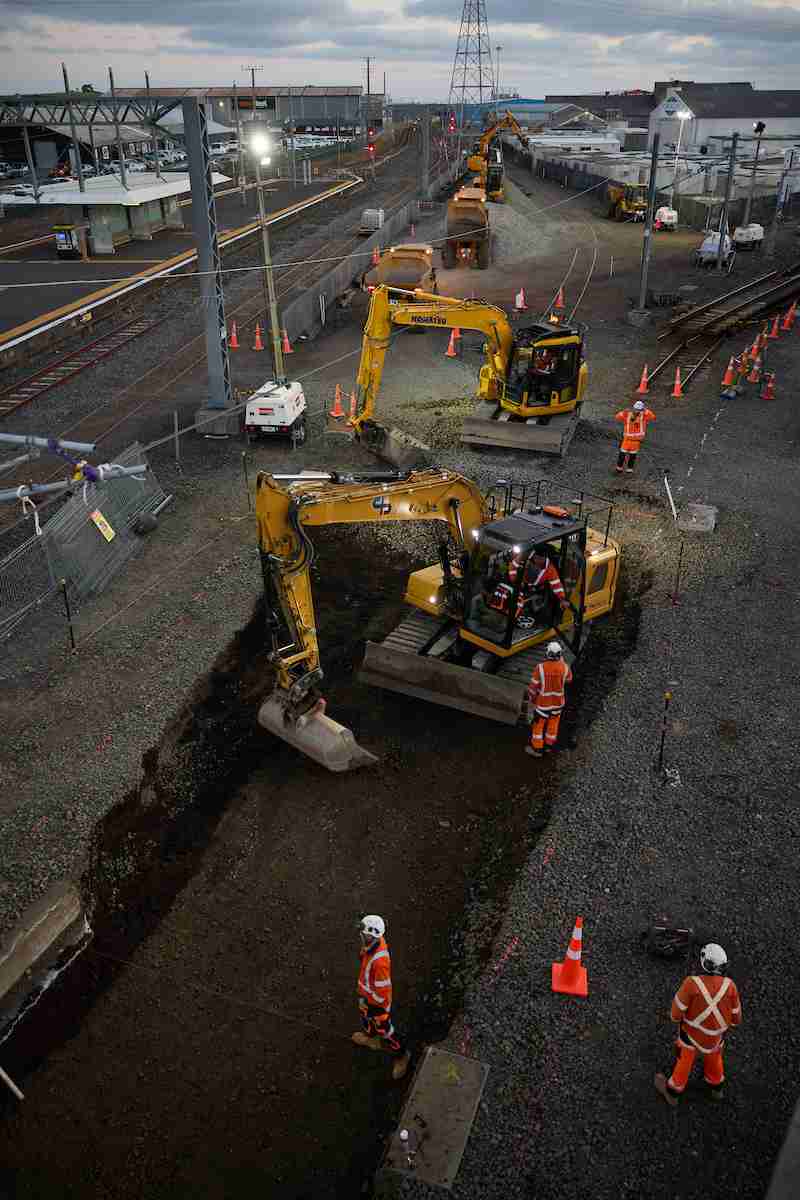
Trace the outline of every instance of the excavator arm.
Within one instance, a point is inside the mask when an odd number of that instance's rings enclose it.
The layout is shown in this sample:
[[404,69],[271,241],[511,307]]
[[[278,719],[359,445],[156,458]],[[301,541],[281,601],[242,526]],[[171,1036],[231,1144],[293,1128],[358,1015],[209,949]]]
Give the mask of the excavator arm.
[[[513,333],[506,313],[500,308],[481,301],[445,297],[419,291],[409,292],[382,285],[372,293],[368,316],[364,327],[361,356],[357,378],[357,412],[351,423],[357,437],[369,440],[369,433],[376,428],[374,420],[375,405],[380,386],[386,354],[390,344],[392,325],[472,329],[485,333],[487,338],[485,346],[486,362],[480,373],[478,396],[481,400],[496,400],[506,376],[513,346]],[[390,296],[415,297],[413,302],[390,303]]]
[[[322,678],[310,575],[315,553],[306,528],[331,524],[358,524],[400,521],[446,521],[456,542],[465,552],[472,547],[475,533],[488,519],[484,498],[476,485],[459,475],[442,469],[400,474],[391,471],[354,474],[328,474],[276,477],[259,472],[256,488],[256,514],[272,645],[270,659],[275,671],[275,688],[259,710],[259,723],[333,771],[347,770],[375,759],[357,745],[351,732],[326,716],[319,688]],[[289,643],[279,646],[279,632],[288,629]]]

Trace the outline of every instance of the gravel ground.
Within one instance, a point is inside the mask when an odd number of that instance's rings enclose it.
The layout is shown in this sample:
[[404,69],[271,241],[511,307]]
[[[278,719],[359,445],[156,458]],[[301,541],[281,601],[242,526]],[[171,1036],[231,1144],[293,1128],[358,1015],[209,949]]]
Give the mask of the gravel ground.
[[[451,935],[465,940],[458,966],[465,1002],[445,1044],[490,1064],[490,1077],[453,1194],[460,1197],[525,1196],[602,1200],[613,1195],[686,1200],[736,1191],[744,1198],[761,1196],[793,1102],[800,1047],[783,1014],[797,986],[797,968],[779,954],[791,938],[795,896],[797,740],[787,728],[796,700],[797,581],[786,566],[797,561],[796,520],[798,417],[789,400],[798,379],[797,332],[771,351],[780,397],[772,406],[745,396],[720,410],[715,366],[682,403],[653,395],[658,419],[642,454],[639,473],[622,488],[610,471],[617,444],[612,414],[636,383],[644,356],[656,362],[656,328],[637,334],[624,323],[625,297],[639,257],[635,230],[597,223],[584,239],[618,262],[614,280],[596,274],[580,312],[590,324],[591,401],[566,463],[460,447],[455,414],[471,393],[480,352],[468,337],[462,360],[445,360],[441,334],[412,335],[412,353],[388,357],[378,416],[436,445],[436,460],[488,484],[500,475],[563,478],[573,487],[617,495],[614,534],[624,547],[619,615],[593,634],[592,674],[581,683],[582,723],[576,745],[542,764],[508,765],[514,748],[505,731],[456,726],[450,746],[481,750],[489,775],[475,777],[489,802],[530,814],[525,779],[554,799],[543,833],[540,807],[531,813],[532,853],[520,863],[488,966],[480,897],[473,897]],[[165,765],[179,769],[181,725],[165,724],[250,616],[257,572],[235,445],[194,443],[182,481],[171,477],[168,456],[155,462],[178,502],[154,541],[146,543],[137,577],[123,579],[82,618],[84,636],[136,596],[142,579],[162,579],[147,606],[136,605],[90,640],[75,661],[42,655],[29,676],[6,680],[2,716],[9,733],[0,762],[9,781],[2,813],[6,888],[0,895],[2,928],[52,879],[85,867],[98,816],[137,779],[143,753],[160,744]],[[665,1013],[683,967],[643,957],[638,928],[663,912],[707,931],[726,946],[743,999],[745,1023],[728,1048],[731,1085],[726,1103],[713,1109],[698,1092],[674,1115],[654,1097],[651,1075],[671,1062],[671,1032]],[[306,384],[311,409],[329,404],[334,386],[355,374],[358,332],[350,328],[303,349],[301,374],[349,353],[353,361],[319,371]],[[678,604],[671,599],[681,538],[671,523],[660,484],[667,465],[679,499],[715,504],[721,513],[715,534],[685,537]],[[563,275],[590,208],[564,222],[562,240],[536,276],[515,262],[500,262],[495,285],[543,292]],[[584,914],[590,997],[585,1001],[550,996],[548,963],[562,957],[577,913]],[[395,763],[430,763],[407,705],[397,703],[359,714],[357,694],[346,713],[378,734],[378,719],[392,715]],[[404,1005],[421,1040],[440,1037],[427,1015],[429,976],[403,975]],[[319,438],[289,460],[299,467],[367,460],[362,450]],[[408,525],[374,530],[384,547],[413,556],[428,551],[427,538]],[[675,239],[655,259],[666,285],[689,279],[700,295],[715,285],[685,272]],[[666,686],[674,695],[667,728],[666,778],[654,772]],[[53,1065],[57,1089],[84,1086],[69,1058]],[[341,1143],[363,1145],[362,1131],[326,1114]],[[274,447],[258,447],[250,462],[273,469],[288,456]],[[564,197],[559,188],[532,182],[528,188],[542,207]],[[21,1148],[42,1137],[34,1116],[13,1132]],[[442,795],[417,773],[413,789],[391,784],[397,794]],[[337,1083],[310,1074],[309,1105]],[[281,1105],[292,1086],[278,1073],[273,1101]],[[390,829],[376,842],[393,861]],[[175,574],[175,559],[197,551],[190,565]],[[337,822],[349,811],[346,791],[340,794]],[[272,1187],[275,1196],[322,1195]],[[187,1105],[179,1072],[170,1086]],[[381,1130],[372,1130],[371,1152],[380,1153]],[[91,1062],[91,1035],[78,1060]],[[430,730],[450,727],[440,714]],[[416,1183],[407,1194],[428,1196]],[[314,787],[303,773],[294,784]]]

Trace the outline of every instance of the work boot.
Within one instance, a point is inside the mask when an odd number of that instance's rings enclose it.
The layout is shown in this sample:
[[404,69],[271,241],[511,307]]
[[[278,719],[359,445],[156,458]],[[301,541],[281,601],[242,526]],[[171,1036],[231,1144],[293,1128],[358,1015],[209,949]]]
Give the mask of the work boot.
[[354,1044],[375,1051],[381,1050],[382,1046],[382,1040],[378,1037],[372,1037],[361,1031],[353,1033],[351,1039]]
[[627,467],[626,469],[626,473],[634,473],[634,468],[632,467]]
[[657,1091],[662,1097],[672,1108],[678,1106],[679,1095],[670,1088],[665,1076],[661,1073],[656,1073],[654,1080],[654,1084]]
[[543,757],[543,751],[536,749],[531,745],[527,745],[525,748],[525,753],[535,757]]
[[395,1060],[392,1070],[392,1076],[393,1080],[397,1081],[403,1078],[407,1072],[410,1061],[410,1052],[405,1052]]

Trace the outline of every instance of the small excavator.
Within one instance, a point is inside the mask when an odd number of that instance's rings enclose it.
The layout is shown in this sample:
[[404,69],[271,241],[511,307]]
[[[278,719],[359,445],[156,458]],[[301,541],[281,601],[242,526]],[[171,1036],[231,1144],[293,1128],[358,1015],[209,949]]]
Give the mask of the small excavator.
[[479,373],[476,411],[465,419],[462,440],[468,444],[501,446],[564,456],[576,429],[588,379],[588,368],[583,356],[584,333],[576,326],[538,322],[513,331],[505,310],[483,301],[455,298],[382,286],[373,291],[364,330],[358,374],[356,416],[350,421],[356,438],[382,459],[400,467],[419,462],[425,447],[399,430],[387,430],[374,420],[375,406],[393,325],[475,330],[485,333],[485,362]]
[[467,160],[467,169],[476,172],[477,176],[473,186],[481,188],[492,202],[501,202],[505,199],[503,185],[504,170],[501,149],[493,143],[497,135],[501,130],[510,130],[517,136],[524,146],[528,147],[528,140],[522,129],[510,111],[506,110],[505,116],[497,120],[486,129],[473,148],[473,153]]
[[[534,667],[544,656],[546,643],[557,638],[568,662],[573,662],[583,647],[588,623],[612,610],[619,569],[619,545],[609,537],[612,504],[584,493],[560,503],[546,503],[557,486],[547,481],[516,487],[505,482],[485,495],[469,479],[444,469],[415,472],[304,473],[295,475],[257,475],[256,516],[276,683],[258,713],[259,724],[332,771],[345,771],[377,760],[357,744],[351,731],[326,715],[311,580],[314,551],[307,529],[324,525],[419,521],[444,523],[449,534],[440,544],[439,561],[410,574],[404,598],[413,611],[382,643],[368,641],[359,679],[373,685],[514,726],[523,715],[527,688]],[[539,567],[531,561],[535,552],[545,553],[559,574],[570,606],[563,611],[550,590],[537,587]],[[605,533],[589,528],[589,518],[603,515]]]

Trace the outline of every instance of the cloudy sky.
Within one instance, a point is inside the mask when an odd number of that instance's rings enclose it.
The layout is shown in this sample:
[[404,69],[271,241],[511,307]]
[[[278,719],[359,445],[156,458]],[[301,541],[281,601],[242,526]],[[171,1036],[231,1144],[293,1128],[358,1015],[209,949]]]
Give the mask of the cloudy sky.
[[[397,99],[446,99],[463,0],[169,0],[0,0],[0,93],[60,89],[60,61],[66,60],[73,87],[88,82],[105,89],[109,64],[119,86],[143,85],[143,70],[149,70],[152,85],[225,85],[246,80],[245,63],[264,64],[257,80],[265,84],[365,84],[364,55],[373,56],[373,90],[379,90],[385,70],[390,93]],[[800,87],[800,0],[567,0],[559,6],[539,0],[486,0],[491,46],[501,45],[501,86],[517,89],[522,96],[651,86],[654,79],[749,80],[758,88]]]

